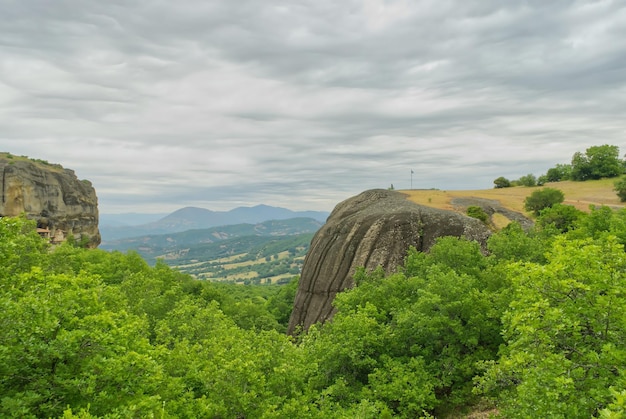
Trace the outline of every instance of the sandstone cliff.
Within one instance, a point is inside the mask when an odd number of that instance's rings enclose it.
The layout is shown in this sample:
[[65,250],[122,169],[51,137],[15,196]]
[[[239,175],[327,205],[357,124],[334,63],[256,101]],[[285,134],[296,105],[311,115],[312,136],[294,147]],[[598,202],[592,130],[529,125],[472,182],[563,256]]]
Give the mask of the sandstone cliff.
[[41,233],[57,241],[62,241],[71,234],[77,241],[85,242],[88,247],[97,247],[101,240],[98,228],[98,210],[95,190],[89,181],[79,180],[73,171],[43,161],[33,160],[0,152],[0,169],[1,183],[0,216],[16,216],[25,213],[28,218],[36,220]]
[[421,251],[427,251],[439,236],[463,236],[471,240],[476,240],[484,246],[491,232],[482,222],[455,212],[436,209],[416,204],[407,200],[405,194],[384,190],[370,190],[337,205],[322,228],[315,234],[304,263],[288,330],[291,334],[301,325],[306,331],[313,323],[326,321],[334,314],[332,302],[337,292],[354,286],[352,277],[357,267],[365,267],[368,271],[380,266],[389,274],[402,264],[408,248],[412,246]]

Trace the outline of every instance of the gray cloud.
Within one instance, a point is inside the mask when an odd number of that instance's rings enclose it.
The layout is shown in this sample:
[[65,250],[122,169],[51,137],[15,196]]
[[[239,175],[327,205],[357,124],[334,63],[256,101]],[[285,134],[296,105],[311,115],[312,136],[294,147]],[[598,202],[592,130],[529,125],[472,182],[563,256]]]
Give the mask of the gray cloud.
[[298,209],[331,209],[339,201],[370,187],[408,188],[412,168],[414,187],[450,189],[491,188],[493,179],[502,175],[513,178],[529,173],[539,174],[592,145],[608,143],[624,147],[626,96],[626,7],[621,1],[532,1],[520,2],[439,0],[255,1],[170,1],[4,1],[0,31],[0,126],[2,150],[58,162],[92,181],[98,192],[101,212],[164,212],[188,205],[219,209],[263,203]]

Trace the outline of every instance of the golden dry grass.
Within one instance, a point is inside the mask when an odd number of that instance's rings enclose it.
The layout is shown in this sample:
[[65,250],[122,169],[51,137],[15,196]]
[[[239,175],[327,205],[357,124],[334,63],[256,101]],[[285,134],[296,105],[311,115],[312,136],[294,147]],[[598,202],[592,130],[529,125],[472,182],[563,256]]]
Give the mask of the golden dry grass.
[[[447,210],[455,210],[451,200],[455,198],[481,198],[499,201],[500,205],[511,210],[526,214],[524,207],[524,200],[534,191],[546,187],[562,190],[565,196],[564,204],[572,205],[583,211],[589,211],[590,205],[600,206],[605,205],[616,209],[626,207],[624,203],[620,202],[613,188],[616,179],[603,179],[592,181],[580,182],[566,181],[546,184],[542,187],[516,187],[496,189],[443,191],[439,190],[404,190],[398,191],[407,195],[409,200],[419,204]],[[504,220],[493,220],[497,228],[508,223]]]
[[[228,270],[230,269],[234,269],[239,267],[243,267],[261,264],[267,263],[265,257],[262,257],[255,260],[246,261],[242,262],[236,262],[228,264],[223,264],[223,268]],[[285,251],[278,254],[277,260],[284,259],[289,257],[289,251]]]
[[277,283],[281,280],[287,278],[291,278],[295,276],[296,275],[292,274],[286,273],[288,274],[283,274],[269,278],[272,284],[276,284]]
[[232,280],[236,281],[238,280],[253,279],[257,277],[258,276],[257,272],[251,271],[252,272],[247,272],[229,275],[227,275],[224,279],[228,281],[228,280]]
[[228,264],[223,264],[222,267],[227,270],[229,270],[241,267],[245,267],[255,265],[262,263],[266,263],[265,262],[264,258],[262,261],[257,259],[258,260],[253,260],[241,262],[237,262]]
[[213,261],[219,263],[224,263],[231,262],[235,260],[240,259],[248,255],[246,254],[248,253],[240,253],[242,254],[238,254],[223,258],[220,258]]

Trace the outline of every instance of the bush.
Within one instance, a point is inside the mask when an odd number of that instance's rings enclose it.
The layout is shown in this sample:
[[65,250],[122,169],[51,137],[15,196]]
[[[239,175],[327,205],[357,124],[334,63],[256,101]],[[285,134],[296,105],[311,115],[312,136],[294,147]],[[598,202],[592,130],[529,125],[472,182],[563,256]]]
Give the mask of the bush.
[[537,219],[537,225],[545,229],[552,225],[558,232],[564,233],[575,228],[577,221],[585,214],[573,206],[560,204],[555,204],[549,208],[546,208],[540,211],[540,215]]
[[617,193],[618,198],[619,197],[621,202],[626,202],[626,177],[622,177],[621,179],[617,180],[614,184],[614,191],[618,192]]
[[536,215],[539,215],[540,211],[546,208],[549,208],[556,204],[562,203],[564,200],[564,193],[560,190],[548,187],[535,191],[525,199],[525,209],[532,212]]
[[485,223],[489,220],[489,216],[484,210],[484,209],[478,206],[469,206],[466,211],[468,216],[478,219]]

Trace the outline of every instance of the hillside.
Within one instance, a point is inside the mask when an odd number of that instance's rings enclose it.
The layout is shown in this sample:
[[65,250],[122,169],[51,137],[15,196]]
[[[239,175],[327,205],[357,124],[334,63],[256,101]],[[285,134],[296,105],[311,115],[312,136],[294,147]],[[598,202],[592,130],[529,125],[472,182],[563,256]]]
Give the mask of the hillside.
[[287,280],[299,273],[312,236],[322,225],[320,221],[310,218],[294,218],[285,220],[275,220],[254,224],[240,224],[192,230],[169,234],[141,236],[110,241],[102,244],[102,250],[137,251],[149,264],[155,264],[158,258],[180,271],[188,273],[197,278],[224,281],[246,283],[274,283]]
[[[621,202],[613,190],[615,178],[610,179],[592,180],[583,182],[567,181],[548,183],[544,186],[530,187],[519,186],[507,188],[478,190],[459,190],[455,191],[437,190],[400,190],[404,194],[408,195],[408,199],[419,204],[463,213],[467,205],[462,205],[474,199],[495,201],[494,203],[508,210],[531,216],[524,209],[524,200],[534,191],[546,187],[555,188],[563,191],[565,198],[564,204],[572,205],[581,210],[588,212],[590,205],[600,206],[604,205],[616,209],[625,208],[626,204]],[[510,221],[503,218],[496,218],[494,221],[497,227],[501,227]]]

